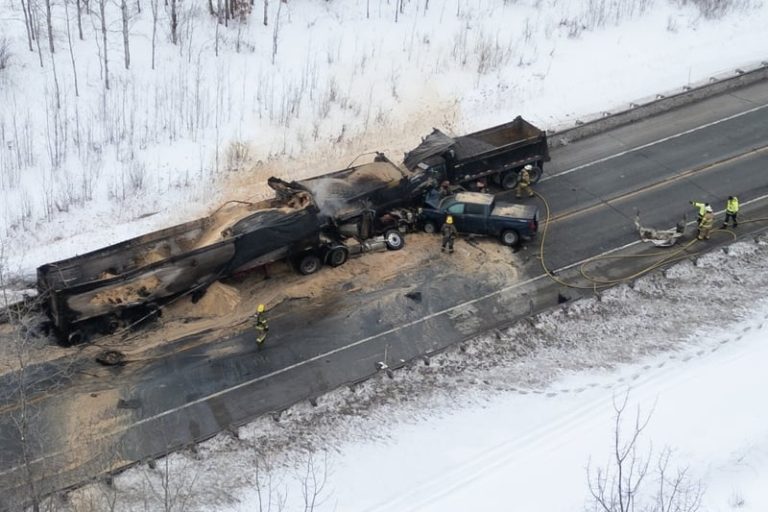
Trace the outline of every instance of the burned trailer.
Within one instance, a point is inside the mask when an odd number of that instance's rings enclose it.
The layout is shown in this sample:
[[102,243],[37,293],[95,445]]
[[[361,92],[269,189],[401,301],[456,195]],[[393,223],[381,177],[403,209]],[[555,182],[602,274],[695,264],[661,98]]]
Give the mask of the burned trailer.
[[455,185],[466,185],[478,180],[490,180],[505,190],[514,188],[518,183],[520,169],[529,164],[534,168],[530,172],[532,182],[537,182],[542,175],[544,162],[550,161],[547,141],[545,132],[518,116],[513,121],[490,128],[458,137],[451,137],[437,129],[422,140],[421,144],[405,155],[404,164],[412,172],[425,174],[440,182],[446,180]]
[[224,208],[210,216],[151,233],[81,255],[41,266],[37,270],[37,286],[57,340],[65,346],[83,342],[95,334],[108,334],[146,319],[159,315],[161,306],[182,295],[204,292],[208,285],[226,276],[287,257],[300,260],[304,257],[314,263],[314,256],[320,248],[328,245],[322,236],[326,222],[309,195],[293,196],[290,204],[277,198],[253,205]]

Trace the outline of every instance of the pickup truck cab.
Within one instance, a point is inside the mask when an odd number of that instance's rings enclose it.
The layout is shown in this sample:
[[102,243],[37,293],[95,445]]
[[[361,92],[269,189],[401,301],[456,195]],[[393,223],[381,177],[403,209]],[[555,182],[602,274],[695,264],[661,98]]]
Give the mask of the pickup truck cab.
[[452,215],[454,224],[459,233],[478,234],[498,237],[503,244],[511,246],[516,245],[519,241],[534,238],[538,228],[538,210],[537,206],[497,202],[494,195],[474,192],[460,192],[460,193],[442,198],[432,195],[427,198],[425,206],[420,213],[421,226],[426,233],[433,233],[439,231],[448,215]]

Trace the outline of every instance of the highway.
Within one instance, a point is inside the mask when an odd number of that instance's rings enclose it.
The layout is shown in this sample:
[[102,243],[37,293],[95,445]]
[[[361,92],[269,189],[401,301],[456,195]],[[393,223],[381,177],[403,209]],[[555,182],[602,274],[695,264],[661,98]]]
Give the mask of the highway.
[[[28,375],[39,384],[30,384],[27,407],[21,408],[12,375],[0,377],[0,508],[12,510],[28,491],[30,470],[38,493],[69,487],[104,473],[190,445],[265,414],[279,412],[294,403],[372,377],[381,361],[392,368],[557,305],[559,300],[590,293],[590,284],[577,273],[580,262],[621,249],[623,253],[641,254],[650,248],[638,242],[633,220],[639,209],[644,226],[671,227],[685,214],[695,220],[689,199],[708,201],[719,211],[728,195],[738,195],[743,205],[742,218],[768,217],[768,84],[758,84],[555,149],[544,179],[534,188],[552,209],[543,251],[536,240],[510,258],[519,271],[515,280],[506,280],[479,267],[472,274],[451,272],[438,263],[406,271],[368,291],[331,291],[320,301],[287,301],[272,311],[268,346],[257,351],[251,333],[206,332],[159,349],[155,358],[118,367],[104,367],[74,352],[72,358],[28,368]],[[597,265],[595,272],[615,278],[634,273],[649,263],[639,258]],[[720,232],[711,241],[691,244],[691,255],[732,240]],[[32,426],[24,451],[19,440],[19,420],[22,409]],[[542,270],[541,257],[560,279],[578,286],[572,290],[550,279]],[[740,237],[768,227],[767,222],[741,223]],[[419,300],[405,295],[420,292]]]

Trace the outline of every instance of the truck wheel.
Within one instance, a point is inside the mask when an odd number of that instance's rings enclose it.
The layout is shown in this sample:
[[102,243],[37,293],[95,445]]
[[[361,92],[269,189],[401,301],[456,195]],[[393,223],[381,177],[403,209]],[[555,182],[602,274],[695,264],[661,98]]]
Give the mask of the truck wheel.
[[520,238],[516,230],[505,230],[501,235],[501,242],[505,245],[509,246],[513,246],[518,243]]
[[349,255],[349,251],[346,247],[338,246],[332,248],[328,254],[327,259],[327,263],[332,267],[337,267],[343,265],[347,260]]
[[513,170],[507,172],[501,177],[500,184],[503,190],[509,190],[513,189],[518,185],[519,181],[519,175],[517,171]]
[[310,253],[303,256],[299,261],[298,270],[301,274],[305,275],[309,275],[314,273],[318,271],[322,265],[320,258],[316,254]]
[[431,222],[432,221],[428,221],[424,223],[423,227],[423,231],[426,233],[430,234],[434,234],[437,230],[435,223]]
[[67,335],[67,345],[65,346],[70,346],[77,345],[86,341],[86,337],[84,333],[80,330],[74,330]]
[[391,229],[386,231],[384,236],[386,245],[388,250],[399,250],[403,248],[405,244],[404,238],[402,234],[399,230],[395,229]]
[[531,183],[536,183],[541,179],[543,172],[542,168],[538,165],[534,165],[532,170],[528,172],[531,179]]

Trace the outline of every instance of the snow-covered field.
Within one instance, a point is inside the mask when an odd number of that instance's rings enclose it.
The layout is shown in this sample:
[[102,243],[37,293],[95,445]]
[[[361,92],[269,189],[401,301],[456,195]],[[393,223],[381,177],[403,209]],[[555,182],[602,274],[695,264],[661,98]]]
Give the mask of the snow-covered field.
[[[169,43],[169,2],[158,2],[157,49],[152,70],[152,1],[128,4],[131,64],[124,70],[119,2],[106,2],[109,73],[104,74],[104,54],[97,0],[83,19],[83,41],[78,39],[74,5],[52,1],[55,54],[48,49],[44,2],[30,0],[41,32],[29,52],[20,2],[0,0],[0,264],[7,275],[29,275],[36,266],[200,215],[224,199],[263,195],[266,176],[298,177],[343,167],[360,153],[379,148],[398,158],[435,125],[460,133],[509,120],[519,114],[548,129],[572,123],[578,117],[704,79],[711,75],[767,58],[768,5],[760,1],[615,0],[309,1],[268,2],[266,27],[259,1],[248,22],[217,26],[203,2],[179,2],[178,44]],[[137,467],[115,478],[114,486],[91,485],[72,493],[68,507],[104,511],[113,497],[118,510],[159,510],[170,489],[174,507],[201,510],[305,510],[314,496],[316,510],[499,510],[580,511],[588,501],[587,470],[606,464],[612,438],[612,401],[629,390],[628,422],[638,405],[652,416],[638,446],[674,449],[671,466],[688,466],[691,481],[705,484],[703,511],[768,509],[768,422],[764,401],[768,305],[762,301],[768,280],[768,247],[762,244],[737,244],[730,254],[716,253],[605,293],[601,300],[586,301],[470,342],[466,349],[361,385],[324,396],[317,407],[297,404],[276,421],[268,417],[202,445],[196,453],[177,453],[152,467]]]

